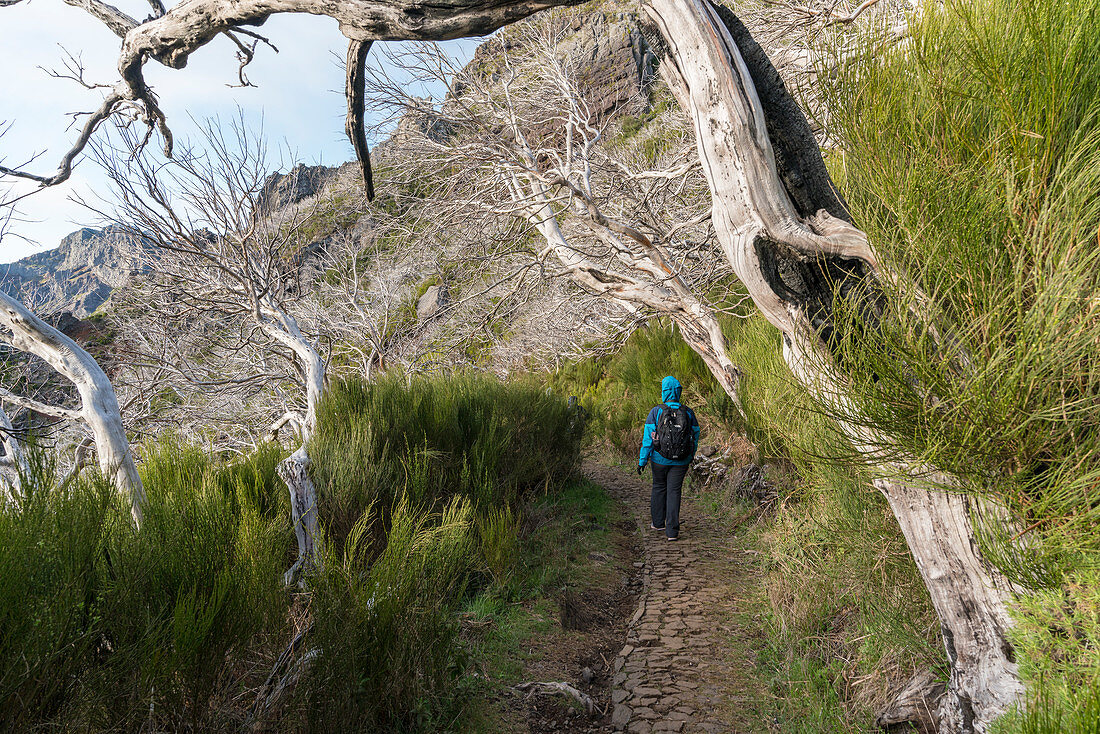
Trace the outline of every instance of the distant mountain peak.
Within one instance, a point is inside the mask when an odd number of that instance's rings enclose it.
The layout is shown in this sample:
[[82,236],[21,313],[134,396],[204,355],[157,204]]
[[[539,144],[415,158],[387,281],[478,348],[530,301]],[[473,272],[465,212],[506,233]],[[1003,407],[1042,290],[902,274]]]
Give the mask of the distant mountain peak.
[[42,316],[70,311],[76,318],[86,318],[105,302],[113,290],[126,284],[139,268],[138,257],[143,249],[140,241],[126,234],[118,227],[110,226],[103,229],[84,227],[67,235],[55,249],[34,254],[7,265],[0,265],[0,287],[20,299]]

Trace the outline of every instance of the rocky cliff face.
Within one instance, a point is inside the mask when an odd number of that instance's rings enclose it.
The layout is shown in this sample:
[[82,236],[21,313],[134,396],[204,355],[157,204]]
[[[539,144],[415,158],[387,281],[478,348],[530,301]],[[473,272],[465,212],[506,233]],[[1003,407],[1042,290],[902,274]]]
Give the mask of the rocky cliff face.
[[140,267],[139,263],[143,248],[140,242],[116,229],[109,227],[102,230],[83,228],[65,237],[56,249],[30,256],[9,265],[0,265],[0,287],[19,298],[42,315],[70,312],[80,319],[91,314],[107,300],[114,289],[125,285]]
[[299,164],[286,173],[273,173],[267,177],[256,201],[259,212],[273,212],[317,194],[329,183],[334,180],[339,173],[347,164],[337,168],[322,165],[312,166]]
[[[656,75],[659,61],[650,41],[643,32],[642,20],[634,12],[598,12],[564,15],[557,22],[561,24],[553,32],[556,53],[577,62],[580,75],[578,80],[581,91],[593,111],[600,117],[610,115],[628,102],[642,94]],[[500,74],[500,60],[503,53],[522,54],[529,40],[519,33],[505,29],[476,49],[467,71],[494,79]],[[455,92],[462,93],[459,85]]]

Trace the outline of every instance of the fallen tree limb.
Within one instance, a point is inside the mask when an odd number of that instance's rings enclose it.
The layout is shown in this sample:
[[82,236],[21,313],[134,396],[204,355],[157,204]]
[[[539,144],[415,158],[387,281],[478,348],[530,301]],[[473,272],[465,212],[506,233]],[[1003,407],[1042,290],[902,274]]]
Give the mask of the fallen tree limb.
[[575,701],[581,705],[589,716],[594,716],[599,711],[593,698],[564,682],[525,682],[512,687],[513,689],[531,696],[537,693],[547,695],[562,695]]

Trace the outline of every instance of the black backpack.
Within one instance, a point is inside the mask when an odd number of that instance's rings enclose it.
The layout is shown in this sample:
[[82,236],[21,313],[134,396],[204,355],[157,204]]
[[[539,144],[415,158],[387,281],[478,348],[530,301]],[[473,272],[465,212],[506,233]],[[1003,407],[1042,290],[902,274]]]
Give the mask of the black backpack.
[[692,451],[692,437],[691,414],[689,410],[682,406],[673,409],[665,403],[658,419],[655,447],[663,457],[675,461],[690,458]]

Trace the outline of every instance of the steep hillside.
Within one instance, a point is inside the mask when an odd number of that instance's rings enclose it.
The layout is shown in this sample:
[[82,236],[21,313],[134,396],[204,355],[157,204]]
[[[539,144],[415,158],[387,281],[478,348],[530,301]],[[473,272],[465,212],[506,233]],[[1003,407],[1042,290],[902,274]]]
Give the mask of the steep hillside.
[[69,312],[80,319],[91,314],[107,300],[114,289],[124,286],[140,267],[136,262],[144,250],[139,243],[113,227],[102,229],[83,228],[67,235],[56,249],[29,256],[9,265],[0,266],[0,286],[18,297],[41,314]]

